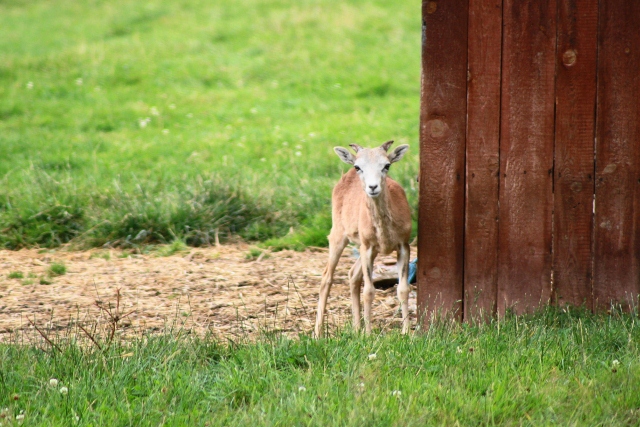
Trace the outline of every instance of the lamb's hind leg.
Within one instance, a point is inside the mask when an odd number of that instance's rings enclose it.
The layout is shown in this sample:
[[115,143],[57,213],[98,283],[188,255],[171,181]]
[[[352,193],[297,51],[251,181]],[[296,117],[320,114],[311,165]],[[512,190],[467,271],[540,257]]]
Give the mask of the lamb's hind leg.
[[353,326],[355,330],[360,330],[360,312],[361,308],[360,301],[360,294],[363,275],[361,261],[359,258],[351,268],[349,274],[349,281],[351,294],[352,308]]
[[402,333],[406,334],[409,330],[410,323],[409,319],[408,300],[410,289],[408,281],[410,250],[409,244],[403,243],[398,247],[397,254],[397,268],[399,275],[399,281],[397,289],[397,294],[401,305],[402,315]]
[[321,337],[325,310],[327,301],[332,283],[334,272],[340,257],[348,241],[344,236],[331,234],[328,236],[329,240],[329,259],[322,276],[319,293],[316,322],[314,332],[316,338]]

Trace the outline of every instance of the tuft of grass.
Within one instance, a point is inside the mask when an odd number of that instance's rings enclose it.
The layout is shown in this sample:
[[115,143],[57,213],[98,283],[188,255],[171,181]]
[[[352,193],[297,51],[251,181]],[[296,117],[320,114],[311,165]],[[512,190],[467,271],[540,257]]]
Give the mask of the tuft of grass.
[[34,280],[32,279],[24,279],[21,281],[21,285],[26,286],[32,285],[34,282]]
[[103,251],[99,252],[93,252],[90,257],[90,259],[96,258],[100,258],[109,261],[111,258],[111,253],[107,251]]
[[270,256],[265,250],[257,248],[250,248],[248,252],[245,253],[245,259],[250,260],[255,260],[259,258],[264,259],[269,258]]
[[319,214],[311,218],[311,220],[297,229],[293,229],[286,235],[282,237],[269,239],[263,242],[262,245],[276,251],[287,249],[299,251],[303,251],[307,247],[311,246],[320,247],[324,247],[328,245],[327,237],[331,228],[331,220],[330,211],[327,209],[325,213]]
[[7,277],[10,279],[20,279],[24,278],[24,274],[22,272],[18,271],[12,271],[14,272],[10,272]]
[[44,285],[49,285],[53,283],[52,281],[47,279],[46,277],[42,276],[39,279],[39,284]]
[[[76,414],[86,425],[117,425],[123,418],[136,425],[190,425],[195,420],[211,426],[292,425],[330,426],[347,425],[404,425],[408,426],[475,425],[637,425],[640,402],[640,331],[637,313],[592,314],[582,310],[551,308],[534,315],[502,318],[479,324],[436,322],[427,330],[408,336],[377,331],[368,337],[346,329],[336,330],[327,338],[316,340],[305,334],[292,340],[273,330],[255,339],[239,337],[229,340],[180,332],[140,336],[129,341],[113,340],[108,346],[101,336],[86,342],[50,336],[55,347],[41,339],[41,346],[0,344],[1,407],[6,409],[9,420],[24,411],[26,424],[37,426],[74,424]],[[69,393],[61,395],[60,388],[66,387]],[[15,334],[14,343],[24,342]]]
[[188,246],[181,240],[174,240],[171,244],[162,246],[156,252],[157,256],[163,257],[167,257],[176,254],[188,251]]
[[60,276],[66,274],[67,270],[66,266],[62,263],[54,262],[49,267],[47,271],[50,276],[53,277]]

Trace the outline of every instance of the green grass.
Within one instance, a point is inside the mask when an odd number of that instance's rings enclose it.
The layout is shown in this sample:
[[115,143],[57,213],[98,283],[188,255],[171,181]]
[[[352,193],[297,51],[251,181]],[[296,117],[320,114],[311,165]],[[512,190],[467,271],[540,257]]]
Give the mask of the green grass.
[[49,285],[53,283],[52,281],[43,276],[39,278],[39,284],[42,285]]
[[[396,426],[501,425],[548,426],[557,425],[604,426],[637,425],[640,408],[640,331],[636,314],[593,315],[585,312],[550,309],[534,316],[512,317],[480,325],[439,324],[422,334],[405,337],[393,332],[364,337],[345,330],[318,342],[304,335],[295,340],[268,333],[253,343],[248,340],[223,341],[176,332],[107,345],[105,340],[97,340],[102,349],[91,343],[64,340],[64,330],[51,338],[60,351],[41,340],[41,346],[0,345],[0,408],[8,408],[7,419],[13,419],[23,410],[25,425],[74,425],[77,416],[77,425],[208,425],[212,426],[299,425],[319,426],[346,425]],[[69,394],[61,394],[60,387],[67,387]],[[51,378],[59,380],[57,386],[50,385]]]
[[100,258],[105,260],[108,261],[111,259],[111,256],[110,252],[95,252],[91,254],[90,259],[96,258]]
[[268,253],[261,249],[257,248],[250,248],[245,254],[245,259],[248,260],[266,259],[270,257]]
[[27,246],[54,247],[70,242],[80,246],[113,246],[135,248],[141,245],[172,242],[177,238],[193,246],[211,244],[216,233],[223,240],[235,234],[249,240],[269,240],[274,248],[326,245],[331,188],[346,167],[334,154],[331,147],[356,142],[367,147],[391,139],[412,145],[410,155],[392,168],[391,175],[403,184],[414,207],[417,199],[420,38],[420,4],[413,1],[315,0],[241,0],[214,2],[199,0],[132,2],[122,0],[81,2],[66,0],[57,1],[0,1],[0,159],[0,247],[13,249]]
[[165,257],[173,255],[178,253],[185,252],[188,248],[184,242],[180,240],[174,240],[171,244],[160,247],[156,253],[159,257]]
[[290,232],[284,236],[272,238],[262,242],[262,246],[268,247],[275,251],[286,249],[302,250],[307,247],[312,246],[322,247],[327,245],[327,231],[331,229],[331,213],[328,208],[326,212],[320,213],[316,215],[304,225],[297,230]]
[[10,279],[20,279],[24,278],[24,274],[22,272],[18,271],[14,271],[12,272],[11,272],[6,276]]
[[48,273],[51,277],[60,276],[66,274],[67,270],[66,266],[62,263],[54,262],[49,266]]

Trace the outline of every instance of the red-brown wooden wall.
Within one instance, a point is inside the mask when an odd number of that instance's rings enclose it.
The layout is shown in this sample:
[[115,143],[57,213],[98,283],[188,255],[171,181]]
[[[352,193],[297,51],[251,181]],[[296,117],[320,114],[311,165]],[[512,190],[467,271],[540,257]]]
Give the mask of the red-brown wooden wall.
[[528,312],[548,303],[583,305],[590,309],[605,308],[612,304],[637,305],[640,292],[640,0],[443,0],[423,2],[422,99],[420,125],[421,153],[418,266],[418,305],[421,314],[447,313],[458,318],[479,318],[513,309],[516,313]]

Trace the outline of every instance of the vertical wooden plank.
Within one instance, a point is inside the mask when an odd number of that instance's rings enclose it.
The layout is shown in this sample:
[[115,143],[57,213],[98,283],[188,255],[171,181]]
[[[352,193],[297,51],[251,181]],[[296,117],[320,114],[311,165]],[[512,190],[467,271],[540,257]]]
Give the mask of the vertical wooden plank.
[[464,275],[464,318],[469,320],[485,318],[495,313],[496,304],[498,259],[498,203],[499,169],[500,107],[501,51],[502,45],[502,0],[469,0],[469,32],[468,55],[467,116],[465,226]]
[[626,304],[637,301],[640,290],[640,1],[607,1],[601,0],[599,10],[598,69],[596,167],[596,206],[594,230],[594,298],[596,307],[607,308],[612,302]]
[[504,0],[503,31],[500,169],[501,174],[500,193],[498,298],[498,313],[503,315],[508,308],[518,313],[529,311],[548,302],[551,292],[552,192],[554,127],[554,87],[556,32],[556,4],[554,0],[543,0],[532,2],[520,2],[513,0]]
[[432,314],[446,313],[461,317],[462,311],[463,245],[464,210],[464,169],[466,114],[467,50],[467,33],[468,5],[467,0],[451,0],[447,1],[422,1],[423,26],[422,76],[420,131],[421,154],[418,259],[418,309],[422,320],[428,319]]
[[558,19],[556,69],[556,121],[554,204],[554,263],[554,299],[559,304],[583,305],[592,309],[592,231],[594,176],[594,156],[597,46],[598,0],[558,0]]

